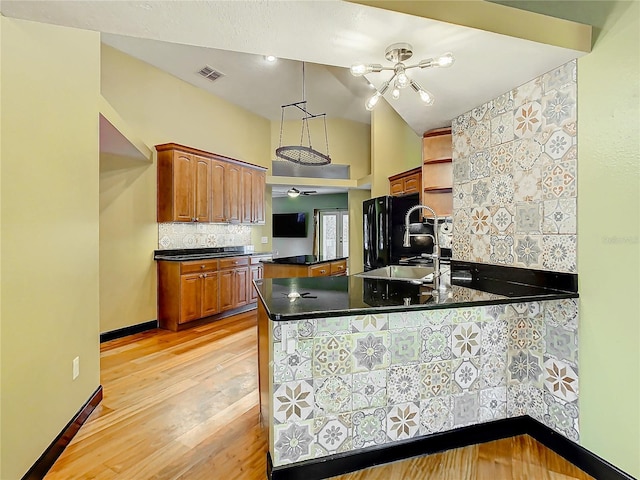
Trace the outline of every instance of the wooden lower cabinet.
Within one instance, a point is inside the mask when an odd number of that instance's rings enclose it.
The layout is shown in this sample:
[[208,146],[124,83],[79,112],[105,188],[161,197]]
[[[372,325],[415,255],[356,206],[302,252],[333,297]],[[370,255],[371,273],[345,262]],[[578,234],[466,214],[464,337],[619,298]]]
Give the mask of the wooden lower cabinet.
[[276,263],[264,263],[264,278],[284,278],[307,277],[332,276],[346,275],[346,259],[329,262],[325,262],[312,265],[303,265]]
[[248,256],[185,262],[159,261],[157,266],[158,272],[158,318],[160,327],[175,331],[188,327],[188,324],[206,317],[210,317],[251,305],[257,302],[257,294],[251,280],[263,278],[261,259],[269,257],[262,255],[248,257]]

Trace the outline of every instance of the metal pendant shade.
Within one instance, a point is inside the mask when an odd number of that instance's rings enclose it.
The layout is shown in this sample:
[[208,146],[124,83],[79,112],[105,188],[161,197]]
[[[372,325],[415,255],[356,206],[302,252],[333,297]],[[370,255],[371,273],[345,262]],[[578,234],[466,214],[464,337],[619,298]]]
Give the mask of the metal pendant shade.
[[[326,122],[326,113],[318,114],[312,114],[307,110],[305,92],[305,65],[303,61],[302,66],[302,89],[303,97],[302,101],[289,104],[282,106],[281,122],[279,147],[275,151],[276,156],[282,159],[296,164],[310,166],[321,166],[331,163],[329,152]],[[301,120],[300,145],[282,145],[283,133],[285,121],[285,112],[289,110],[301,111],[303,115]],[[311,138],[311,134],[308,121],[321,116],[323,120],[325,147],[326,147],[325,154],[313,148]]]

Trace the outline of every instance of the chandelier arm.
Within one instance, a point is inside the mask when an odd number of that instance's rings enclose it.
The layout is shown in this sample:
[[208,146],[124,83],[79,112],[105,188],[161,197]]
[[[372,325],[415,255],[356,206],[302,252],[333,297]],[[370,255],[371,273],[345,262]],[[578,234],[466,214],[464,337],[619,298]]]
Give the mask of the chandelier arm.
[[285,107],[281,108],[281,125],[280,130],[279,147],[282,147],[283,126],[284,124],[284,108]]
[[323,114],[324,127],[325,133],[326,151],[326,155],[329,156],[328,138],[326,122],[326,114]]

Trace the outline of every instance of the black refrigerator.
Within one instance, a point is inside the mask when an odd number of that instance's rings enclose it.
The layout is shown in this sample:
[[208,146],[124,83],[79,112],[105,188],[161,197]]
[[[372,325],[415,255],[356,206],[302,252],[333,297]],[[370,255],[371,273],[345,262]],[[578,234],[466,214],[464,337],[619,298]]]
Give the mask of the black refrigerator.
[[[419,255],[432,248],[431,241],[428,237],[412,237],[412,247],[403,247],[404,226],[406,212],[413,206],[418,205],[420,196],[416,193],[403,196],[384,196],[371,199],[363,202],[363,229],[364,251],[364,270],[366,271],[389,265],[398,264],[401,258]],[[418,223],[420,219],[420,211],[416,210],[410,217],[410,223]],[[425,239],[428,243],[420,242],[419,238]]]

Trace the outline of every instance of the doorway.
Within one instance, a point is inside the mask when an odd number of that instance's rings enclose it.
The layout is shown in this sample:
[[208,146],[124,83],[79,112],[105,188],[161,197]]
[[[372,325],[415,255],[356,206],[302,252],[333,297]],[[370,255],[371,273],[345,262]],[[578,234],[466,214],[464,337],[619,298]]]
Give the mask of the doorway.
[[349,247],[349,219],[348,210],[344,209],[333,209],[329,210],[317,210],[318,226],[318,234],[316,238],[318,239],[317,251],[324,257],[330,258],[337,257],[348,257]]

